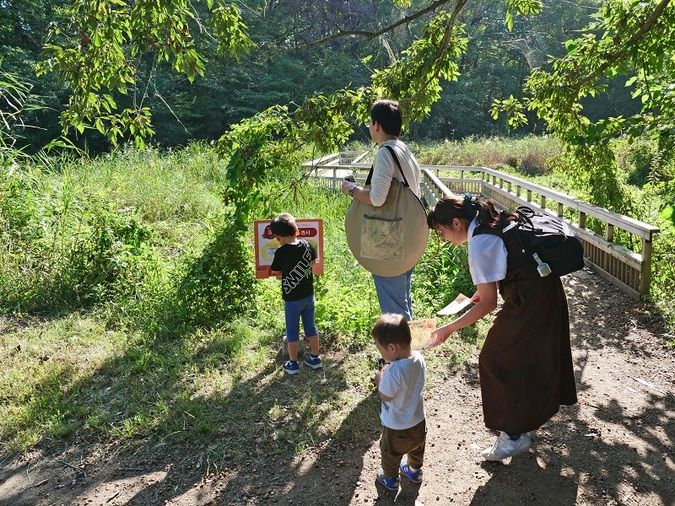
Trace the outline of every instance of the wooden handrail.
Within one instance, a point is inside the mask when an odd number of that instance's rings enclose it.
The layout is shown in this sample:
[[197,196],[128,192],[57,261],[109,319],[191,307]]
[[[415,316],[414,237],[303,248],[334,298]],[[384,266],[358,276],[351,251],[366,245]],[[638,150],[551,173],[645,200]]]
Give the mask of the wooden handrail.
[[[480,183],[480,189],[477,193],[495,198],[500,205],[511,207],[526,205],[534,209],[562,219],[574,230],[584,243],[588,264],[595,270],[630,295],[637,299],[648,292],[651,275],[651,244],[653,235],[659,232],[659,228],[574,198],[570,196],[495,170],[482,167],[480,178],[461,178],[466,170],[459,170],[460,178],[441,178],[434,175],[435,170],[423,169],[424,180],[444,194],[454,194],[444,183],[443,179],[453,186],[464,189],[470,184]],[[641,254],[613,242],[615,228],[619,228],[641,239]],[[605,223],[605,238],[586,228],[586,218],[589,216]],[[565,206],[578,212],[578,224],[563,217]],[[547,209],[547,199],[556,203],[555,213]],[[540,204],[533,201],[532,196],[534,192],[542,198]],[[521,197],[521,189],[526,189],[526,198]]]
[[[479,172],[525,189],[551,199],[570,208],[627,231],[637,236],[652,241],[652,235],[659,232],[659,228],[623,215],[575,198],[571,196],[505,173],[484,167],[458,166],[433,166],[435,172],[436,167],[442,170],[467,171]],[[522,205],[530,205],[531,198]],[[431,166],[419,166],[423,168],[431,168]]]
[[[636,299],[648,292],[651,275],[651,256],[653,235],[660,231],[657,227],[577,199],[569,195],[487,167],[456,165],[430,165],[424,164],[420,166],[422,173],[422,193],[430,202],[444,195],[455,194],[447,185],[460,189],[461,193],[467,192],[493,197],[501,206],[510,207],[524,205],[562,219],[574,230],[584,243],[588,265]],[[327,187],[334,189],[339,188],[339,171],[346,172],[362,179],[370,167],[369,163],[340,164],[332,157],[329,164],[324,160],[308,162],[302,165],[313,168],[315,175],[327,181]],[[614,243],[615,229],[620,229],[639,239],[641,252],[633,251],[619,244]],[[586,221],[588,216],[604,223],[604,237],[586,228]],[[576,210],[578,219],[576,224],[564,217],[564,208]],[[443,172],[456,172],[458,177],[444,177],[439,174]],[[533,199],[533,194],[539,195],[537,203]],[[356,160],[362,160],[366,154],[361,154]]]
[[642,238],[651,240],[653,234],[659,232],[659,228],[632,218],[577,199],[571,196],[516,177],[508,174],[502,173],[493,169],[480,167],[485,174],[492,175],[504,181],[510,182],[529,190],[537,193],[542,196],[548,197],[568,207],[584,213],[589,216],[595,217],[605,222],[618,227]]

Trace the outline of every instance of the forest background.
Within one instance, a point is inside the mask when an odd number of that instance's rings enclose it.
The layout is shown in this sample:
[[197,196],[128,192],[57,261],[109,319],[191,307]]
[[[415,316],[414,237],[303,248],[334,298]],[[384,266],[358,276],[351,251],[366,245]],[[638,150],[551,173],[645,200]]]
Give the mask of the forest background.
[[[170,62],[156,60],[150,55],[137,59],[138,85],[129,95],[116,97],[121,108],[145,98],[144,105],[153,110],[155,135],[152,141],[163,147],[182,146],[195,139],[215,140],[236,123],[276,104],[301,103],[315,94],[326,94],[349,85],[356,87],[367,85],[374,69],[385,67],[400,59],[401,54],[422,31],[426,18],[406,23],[376,38],[369,35],[427,4],[416,0],[405,10],[390,1],[320,1],[289,0],[280,2],[254,1],[238,4],[257,50],[240,55],[239,60],[219,55],[216,42],[204,33],[195,35],[198,49],[205,59],[203,77],[190,82],[189,76],[175,73]],[[577,37],[602,4],[598,0],[545,2],[539,15],[516,18],[512,31],[504,23],[505,3],[480,0],[466,4],[461,15],[468,37],[468,46],[459,63],[461,80],[445,84],[440,100],[434,104],[427,118],[411,125],[406,135],[415,140],[453,140],[471,136],[513,135],[504,118],[493,120],[490,112],[492,100],[522,95],[523,82],[530,72],[565,53],[565,41]],[[31,93],[46,106],[24,117],[30,128],[21,133],[32,151],[61,135],[60,116],[71,93],[69,85],[53,73],[35,77],[35,66],[44,59],[43,45],[55,42],[51,27],[67,25],[69,0],[3,0],[0,11],[0,49],[3,70],[23,77],[33,86]],[[625,86],[630,74],[612,79],[606,92],[585,104],[585,112],[592,118],[634,114],[641,104]],[[107,151],[111,146],[99,132],[88,130],[75,140],[92,154]],[[543,122],[534,120],[514,133],[545,133]],[[351,34],[319,44],[315,42],[337,30]],[[204,4],[196,3],[196,16],[209,14]],[[368,130],[361,126],[359,136],[364,141]]]
[[[652,291],[645,310],[672,343],[675,297],[673,110],[673,6],[666,2],[567,1],[450,2],[254,1],[216,7],[221,24],[204,24],[215,3],[164,2],[0,0],[1,107],[0,178],[0,323],[3,371],[0,375],[0,441],[5,451],[25,450],[35,444],[86,439],[142,442],[147,436],[207,444],[208,457],[220,462],[262,435],[254,420],[272,419],[271,445],[280,452],[286,440],[298,451],[330,436],[368,391],[373,356],[368,330],[378,312],[370,278],[349,256],[341,227],[347,200],[308,185],[298,163],[350,143],[368,146],[365,105],[378,93],[404,100],[411,119],[405,134],[422,162],[490,165],[508,170],[661,227],[654,246]],[[273,358],[284,328],[276,280],[254,282],[251,261],[250,221],[284,210],[327,220],[327,274],[317,279],[318,319],[330,351],[351,353],[335,367],[336,383],[305,391],[288,407],[274,392],[279,369]],[[463,250],[441,245],[433,236],[415,277],[415,313],[428,317],[460,291],[471,291]],[[589,66],[591,79],[582,77],[556,105],[536,93],[542,69],[553,72],[568,65]],[[430,357],[430,365],[464,360],[481,342],[485,321]],[[122,12],[132,4],[150,14],[144,25],[121,28],[109,12]],[[415,66],[448,39],[452,50],[438,57],[442,65]],[[223,427],[235,426],[245,413],[251,432],[222,434]],[[266,392],[258,412],[246,403],[262,384]],[[171,5],[186,7],[191,14],[185,21]],[[233,392],[242,384],[249,385],[240,399]],[[646,32],[632,29],[631,21],[642,22]],[[130,31],[138,39],[117,44]],[[530,96],[532,108],[518,103]],[[434,5],[424,16],[409,17]],[[55,138],[51,152],[41,149]]]

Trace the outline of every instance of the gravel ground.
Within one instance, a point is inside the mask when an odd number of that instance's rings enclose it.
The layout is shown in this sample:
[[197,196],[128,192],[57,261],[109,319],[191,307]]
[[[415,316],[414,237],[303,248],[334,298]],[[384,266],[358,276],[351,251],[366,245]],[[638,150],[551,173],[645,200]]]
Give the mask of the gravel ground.
[[[22,505],[45,504],[161,504],[184,505],[257,504],[330,505],[385,504],[534,504],[675,505],[675,353],[666,347],[660,326],[643,305],[637,304],[586,269],[564,279],[569,300],[579,404],[564,408],[536,433],[531,450],[504,463],[482,463],[479,452],[493,442],[495,434],[483,427],[476,354],[462,366],[451,367],[440,377],[434,378],[425,394],[428,434],[424,480],[420,487],[407,482],[396,498],[379,498],[373,481],[379,462],[377,427],[364,436],[328,440],[298,456],[249,452],[256,457],[232,464],[230,468],[214,470],[205,463],[204,454],[193,448],[178,448],[150,442],[131,448],[76,442],[59,451],[36,449],[0,463],[0,503]],[[350,420],[372,415],[375,399],[367,396],[348,416]]]

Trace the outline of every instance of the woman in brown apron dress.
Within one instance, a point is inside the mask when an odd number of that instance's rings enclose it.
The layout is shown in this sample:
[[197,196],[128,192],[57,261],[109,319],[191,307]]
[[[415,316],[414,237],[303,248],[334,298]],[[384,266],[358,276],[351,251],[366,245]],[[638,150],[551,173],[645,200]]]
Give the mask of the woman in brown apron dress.
[[428,226],[446,240],[456,245],[467,243],[470,273],[477,288],[471,309],[457,319],[435,330],[431,347],[442,343],[454,332],[475,322],[497,308],[497,290],[504,301],[488,333],[479,358],[480,380],[485,426],[501,433],[492,447],[483,452],[485,460],[502,460],[528,450],[532,443],[530,433],[540,427],[558,411],[560,405],[571,405],[577,402],[571,351],[567,300],[559,277],[552,275],[540,278],[535,265],[525,267],[517,263],[515,253],[510,259],[499,231],[517,218],[515,214],[496,211],[493,201],[466,197],[443,197],[428,216]]

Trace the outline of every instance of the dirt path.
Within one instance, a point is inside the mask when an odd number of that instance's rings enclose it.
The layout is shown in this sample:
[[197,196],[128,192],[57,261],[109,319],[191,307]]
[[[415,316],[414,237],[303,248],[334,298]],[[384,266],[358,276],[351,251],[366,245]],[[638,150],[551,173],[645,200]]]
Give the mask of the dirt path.
[[[675,352],[666,347],[648,313],[594,274],[583,271],[565,279],[570,304],[579,404],[562,410],[536,434],[533,449],[505,464],[480,462],[480,450],[490,445],[495,436],[483,427],[475,354],[467,364],[435,375],[425,396],[429,427],[424,482],[421,487],[407,486],[394,503],[399,504],[533,504],[674,505],[675,501]],[[190,505],[243,504],[344,505],[373,504],[378,497],[372,480],[379,465],[378,432],[375,428],[366,435],[344,444],[331,440],[290,461],[287,456],[261,453],[231,469],[212,470],[197,449],[155,446],[132,449],[81,445],[44,456],[38,451],[0,464],[0,504],[155,504]],[[372,397],[364,399],[348,416],[352,420],[372,415],[376,402]],[[377,504],[389,504],[395,501],[381,499]]]

